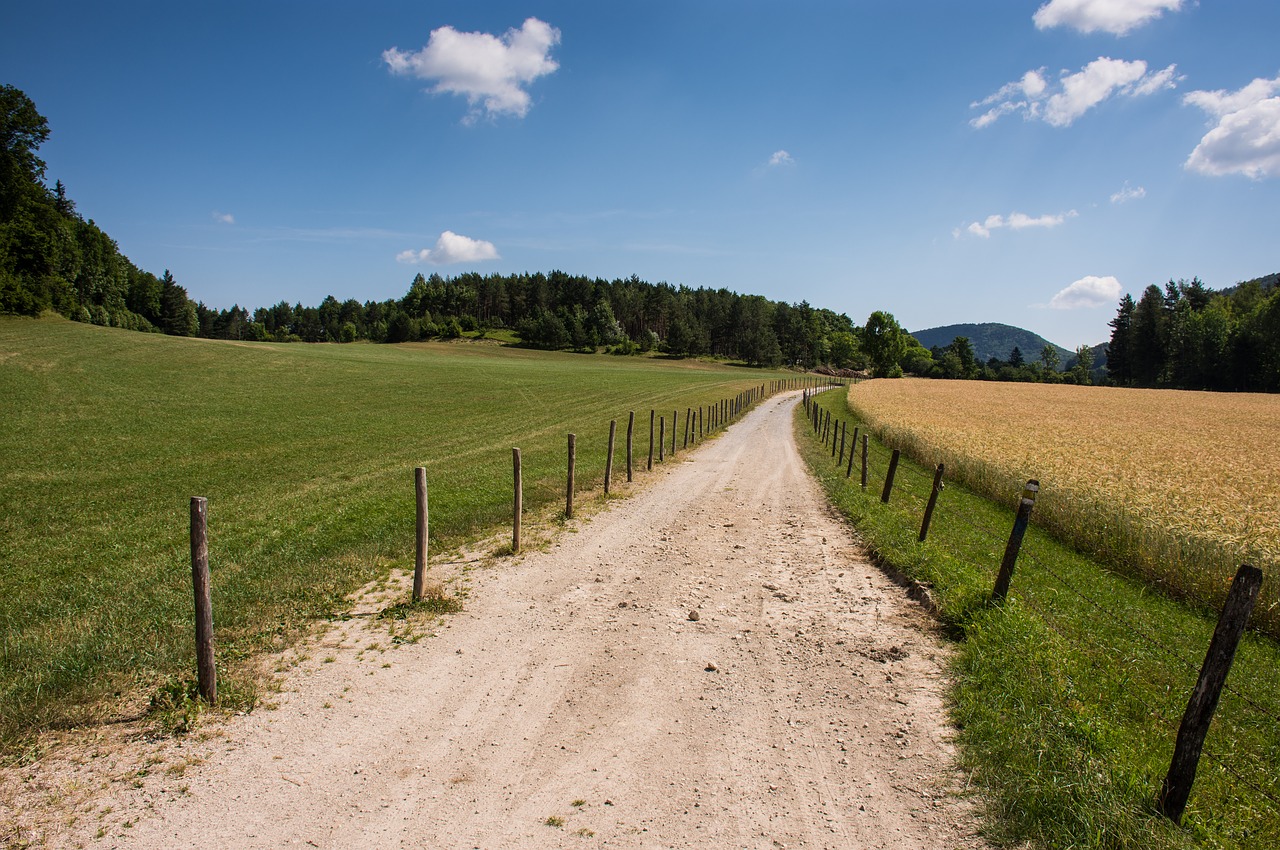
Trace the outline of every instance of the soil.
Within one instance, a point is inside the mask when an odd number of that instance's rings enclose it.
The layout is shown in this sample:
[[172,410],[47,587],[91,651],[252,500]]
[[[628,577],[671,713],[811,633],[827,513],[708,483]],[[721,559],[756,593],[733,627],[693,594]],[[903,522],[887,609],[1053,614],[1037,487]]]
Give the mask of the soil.
[[152,848],[399,847],[466,848],[619,847],[980,848],[976,807],[957,768],[945,703],[947,648],[927,614],[865,557],[847,524],[833,514],[796,451],[791,423],[796,394],[768,399],[719,437],[667,461],[630,498],[614,499],[592,518],[571,521],[544,550],[493,559],[465,574],[466,608],[435,623],[433,636],[393,646],[384,621],[356,618],[329,631],[283,677],[275,708],[230,718],[207,734],[149,744],[125,740],[100,759],[52,756],[21,772],[6,771],[8,798],[57,816],[19,812],[12,820],[28,827],[11,835],[57,846]]

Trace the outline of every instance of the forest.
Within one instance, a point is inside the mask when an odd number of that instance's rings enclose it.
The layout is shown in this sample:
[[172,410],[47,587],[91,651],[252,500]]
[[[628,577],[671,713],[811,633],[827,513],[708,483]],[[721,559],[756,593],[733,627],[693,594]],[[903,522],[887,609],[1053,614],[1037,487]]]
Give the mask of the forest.
[[1266,392],[1280,392],[1280,277],[1278,273],[1220,290],[1209,289],[1198,279],[1148,286],[1136,302],[1126,293],[1112,322],[1107,364],[1110,381],[1119,386],[1205,390]]

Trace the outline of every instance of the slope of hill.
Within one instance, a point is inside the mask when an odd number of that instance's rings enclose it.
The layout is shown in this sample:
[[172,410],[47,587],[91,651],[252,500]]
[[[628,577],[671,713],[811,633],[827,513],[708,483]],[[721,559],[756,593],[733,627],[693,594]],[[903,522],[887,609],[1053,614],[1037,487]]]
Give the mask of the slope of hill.
[[958,324],[915,331],[910,334],[926,348],[945,347],[957,337],[965,336],[969,339],[978,362],[984,363],[993,356],[1006,361],[1014,347],[1019,348],[1027,361],[1037,360],[1045,345],[1052,345],[1057,352],[1061,363],[1074,356],[1074,352],[1052,343],[1031,331],[999,323],[982,323],[978,324]]

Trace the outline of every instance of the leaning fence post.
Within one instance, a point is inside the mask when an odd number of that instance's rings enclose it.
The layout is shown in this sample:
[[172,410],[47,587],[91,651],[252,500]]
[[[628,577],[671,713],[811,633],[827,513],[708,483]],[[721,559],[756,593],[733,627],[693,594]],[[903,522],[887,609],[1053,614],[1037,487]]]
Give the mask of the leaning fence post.
[[604,483],[604,494],[609,496],[616,436],[616,428],[617,424],[616,420],[611,420],[610,423]]
[[849,451],[848,464],[846,472],[846,479],[851,477],[855,456],[857,452],[858,440],[860,426],[855,426],[854,435],[849,447]]
[[567,466],[566,517],[571,519],[573,515],[576,456],[576,434],[568,434],[567,447],[568,459]]
[[1038,481],[1031,479],[1025,486],[991,599],[996,602],[1001,601],[1006,597],[1016,561],[1035,501],[1039,488]]
[[893,449],[889,465],[881,498],[882,503],[889,504],[891,493],[896,473],[896,469],[900,458],[900,449]]
[[1170,767],[1161,789],[1159,803],[1160,811],[1175,822],[1179,822],[1185,809],[1194,780],[1205,737],[1214,714],[1240,639],[1256,600],[1263,578],[1261,571],[1249,565],[1241,565],[1237,572],[1222,610],[1196,684],[1181,722]]
[[635,417],[635,412],[630,410],[627,433],[627,444],[626,451],[627,459],[626,463],[627,467],[627,481],[630,483],[633,479],[633,437]]
[[847,422],[844,422],[841,430],[839,454],[837,461],[837,466],[843,465],[845,453],[847,436]]
[[925,511],[919,536],[919,542],[925,542],[939,493],[942,488],[942,480],[944,472],[944,464],[939,463],[935,471],[931,493]]
[[522,487],[522,473],[521,452],[520,448],[513,448],[513,483],[514,487],[513,498],[513,517],[512,550],[514,554],[519,552],[521,541]]
[[211,705],[216,703],[217,690],[208,552],[207,537],[207,499],[203,497],[190,497],[190,543],[195,613],[195,631],[198,686],[200,696]]
[[428,549],[428,494],[425,467],[416,467],[415,473],[416,521],[415,564],[412,592],[412,601],[417,602],[423,598]]

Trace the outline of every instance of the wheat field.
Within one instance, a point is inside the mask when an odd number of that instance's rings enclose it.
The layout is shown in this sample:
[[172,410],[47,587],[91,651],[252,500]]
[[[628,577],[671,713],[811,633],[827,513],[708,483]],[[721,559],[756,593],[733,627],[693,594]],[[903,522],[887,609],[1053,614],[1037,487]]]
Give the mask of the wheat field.
[[[994,498],[1012,502],[1025,479],[1038,478],[1042,487],[1035,518],[1081,548],[1184,596],[1216,606],[1239,563],[1252,563],[1270,574],[1280,557],[1280,470],[1272,460],[1280,438],[1280,396],[1074,386],[904,379],[867,381],[853,386],[849,394],[849,408],[886,443],[928,463],[945,462],[948,480],[959,480]],[[1273,633],[1280,621],[1274,580],[1258,603],[1257,616]]]

